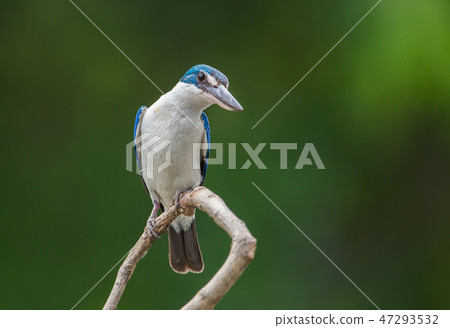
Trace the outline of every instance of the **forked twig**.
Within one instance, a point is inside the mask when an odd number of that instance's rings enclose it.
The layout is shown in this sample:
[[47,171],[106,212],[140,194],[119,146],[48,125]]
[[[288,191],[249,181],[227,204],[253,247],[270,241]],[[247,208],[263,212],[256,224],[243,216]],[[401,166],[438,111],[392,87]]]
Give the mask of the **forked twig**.
[[[231,250],[225,262],[219,270],[213,277],[182,309],[213,309],[220,300],[237,280],[254,257],[256,246],[256,240],[251,234],[243,221],[233,214],[220,197],[204,187],[198,187],[191,191],[184,193],[177,206],[172,205],[156,219],[156,225],[153,230],[158,236],[166,232],[172,222],[181,214],[192,215],[196,207],[205,212],[221,227],[226,231],[232,240]],[[145,227],[144,232],[130,252],[119,270],[113,288],[103,309],[108,310],[116,309],[121,297],[132,274],[138,262],[149,249],[156,238],[150,235]]]

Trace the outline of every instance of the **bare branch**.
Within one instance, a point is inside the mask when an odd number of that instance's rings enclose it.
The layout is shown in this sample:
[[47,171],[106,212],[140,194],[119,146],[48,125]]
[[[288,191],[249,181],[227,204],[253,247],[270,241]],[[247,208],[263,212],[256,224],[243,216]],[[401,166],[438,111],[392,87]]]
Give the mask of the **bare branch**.
[[[178,206],[171,206],[157,218],[156,225],[153,230],[158,236],[166,232],[172,222],[181,214],[192,215],[196,207],[204,211],[221,227],[228,233],[232,240],[231,249],[227,259],[220,269],[208,283],[196,294],[192,300],[185,305],[182,309],[213,309],[220,300],[237,280],[254,257],[256,246],[256,239],[252,236],[243,222],[233,214],[220,197],[204,187],[199,187],[191,191],[185,193],[180,199]],[[121,297],[132,274],[138,262],[149,249],[156,238],[149,234],[145,227],[144,232],[130,252],[119,270],[113,288],[103,309],[107,310],[116,309]]]
[[213,309],[215,306],[237,280],[251,261],[253,260],[256,248],[256,239],[251,235],[244,222],[234,215],[220,197],[205,188],[198,188],[191,193],[188,199],[190,202],[186,205],[193,205],[206,212],[220,227],[226,231],[232,240],[231,250],[225,262],[219,270],[214,276],[182,309]]

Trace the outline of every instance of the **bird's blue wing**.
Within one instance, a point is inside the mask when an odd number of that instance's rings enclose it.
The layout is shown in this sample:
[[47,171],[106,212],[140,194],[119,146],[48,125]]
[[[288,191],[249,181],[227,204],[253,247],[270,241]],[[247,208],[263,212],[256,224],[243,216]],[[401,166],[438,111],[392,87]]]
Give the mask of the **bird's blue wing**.
[[204,180],[205,180],[210,152],[210,129],[209,122],[207,116],[204,112],[202,112],[201,117],[201,119],[204,125],[206,137],[206,141],[208,145],[208,150],[207,148],[206,152],[201,152],[200,167],[201,165],[201,173],[202,179],[200,185],[203,185]]
[[142,119],[147,109],[147,107],[145,106],[141,106],[138,111],[136,115],[134,129],[134,141],[135,145],[134,147],[137,165],[139,170],[138,174],[139,174],[141,179],[148,194],[150,195],[150,193],[142,174],[141,155],[141,149],[140,149],[142,144],[141,135],[141,129]]
[[138,111],[136,115],[134,127],[134,139],[135,145],[134,147],[136,159],[140,173],[142,169],[141,164],[141,158],[140,149],[141,139],[140,141],[141,135],[141,124],[143,115],[144,115],[147,108],[146,106],[141,106]]

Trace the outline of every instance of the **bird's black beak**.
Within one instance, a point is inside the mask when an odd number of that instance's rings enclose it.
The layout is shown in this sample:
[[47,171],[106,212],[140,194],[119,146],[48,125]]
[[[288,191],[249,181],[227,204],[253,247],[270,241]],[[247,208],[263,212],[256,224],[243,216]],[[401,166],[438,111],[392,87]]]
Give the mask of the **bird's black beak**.
[[202,93],[209,99],[221,107],[230,111],[242,111],[243,107],[239,103],[227,89],[223,84],[220,84],[215,86],[204,86],[202,89],[206,92]]

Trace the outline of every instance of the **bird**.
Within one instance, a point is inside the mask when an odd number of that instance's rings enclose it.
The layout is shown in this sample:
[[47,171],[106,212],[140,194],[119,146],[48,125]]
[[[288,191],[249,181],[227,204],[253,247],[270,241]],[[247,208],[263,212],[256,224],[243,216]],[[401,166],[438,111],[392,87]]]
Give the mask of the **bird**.
[[[176,202],[181,192],[203,185],[206,176],[210,147],[210,125],[204,110],[214,104],[230,111],[240,112],[244,109],[228,90],[229,84],[228,78],[218,70],[205,64],[200,64],[192,67],[185,73],[171,91],[164,94],[154,103],[149,107],[141,106],[136,115],[134,129],[134,134],[136,161],[141,179],[153,203],[153,209],[147,222],[148,231],[152,233],[159,210],[163,211]],[[172,222],[168,230],[169,242],[169,263],[174,271],[183,274],[188,272],[199,273],[203,271],[204,264],[197,236],[194,212],[193,216],[181,215]]]

